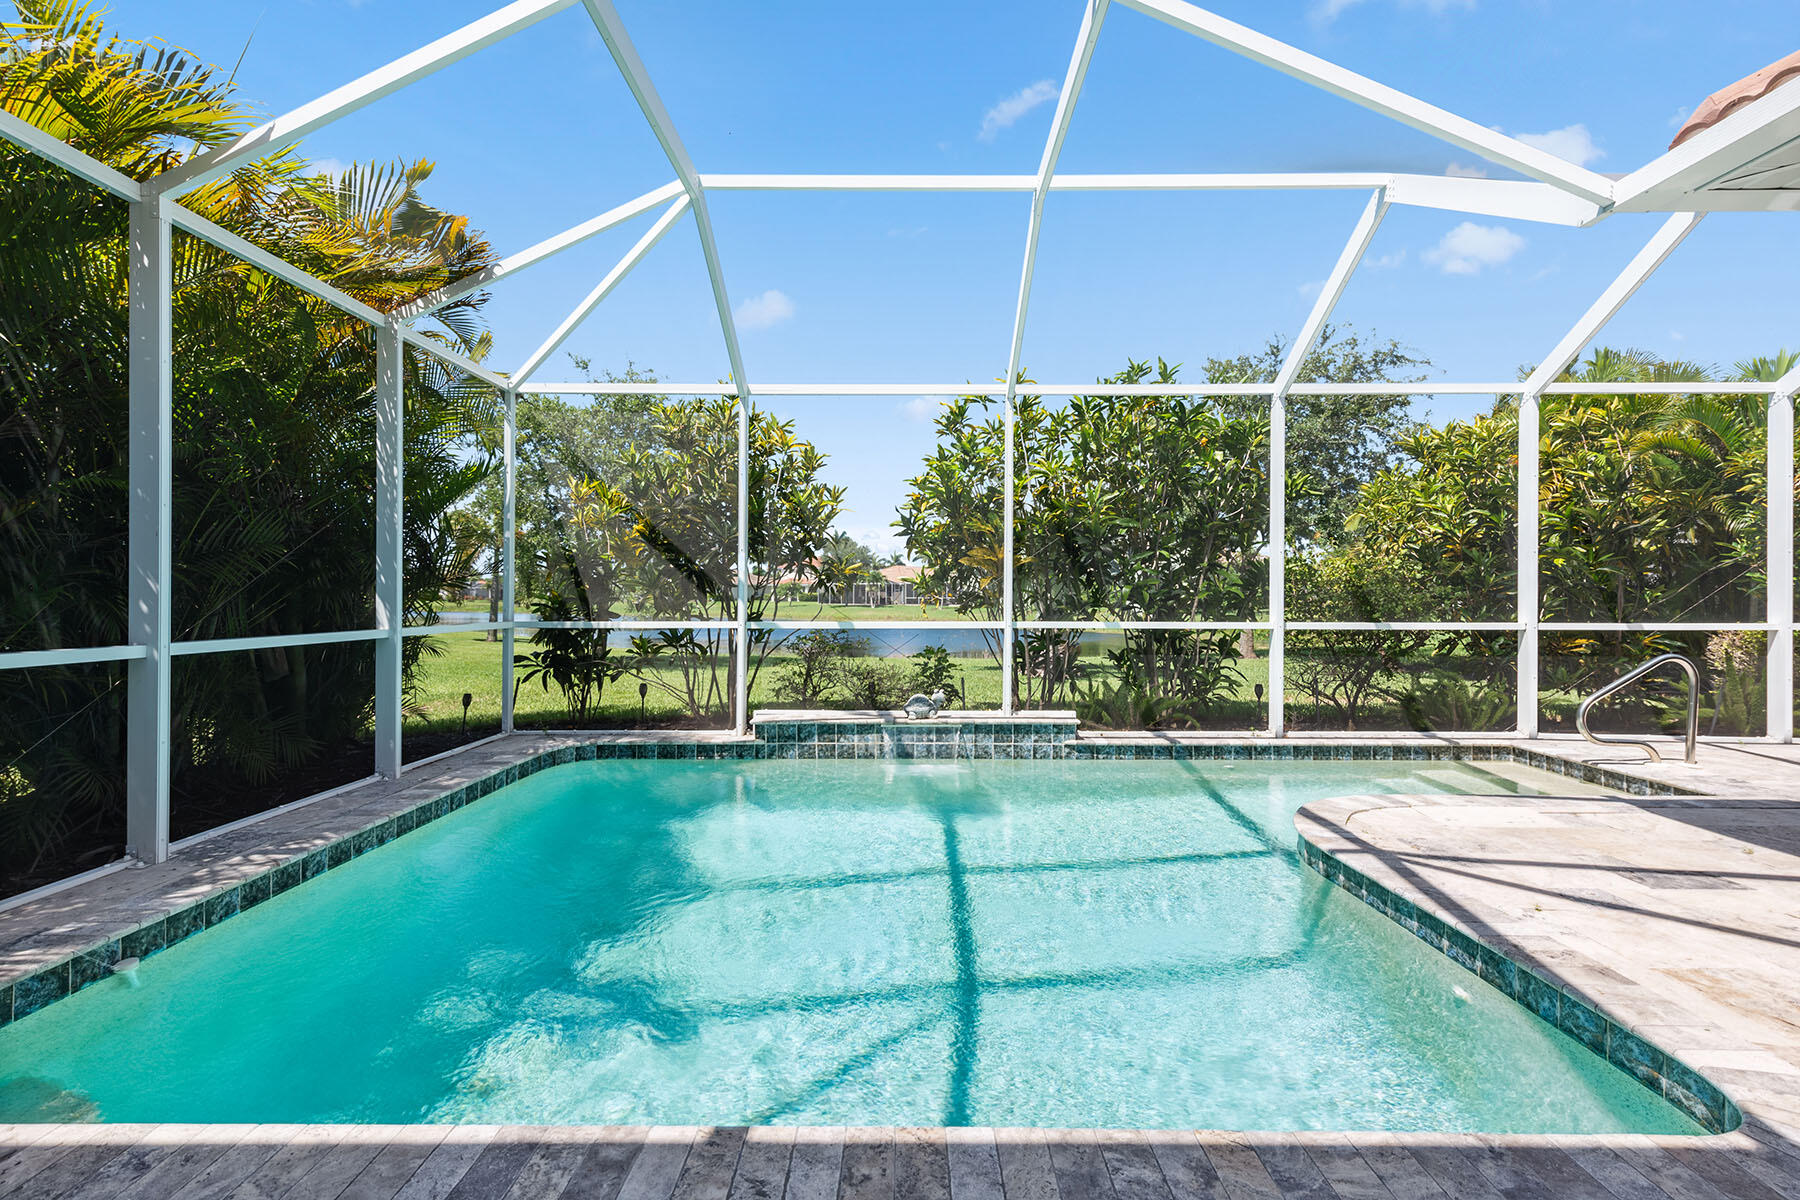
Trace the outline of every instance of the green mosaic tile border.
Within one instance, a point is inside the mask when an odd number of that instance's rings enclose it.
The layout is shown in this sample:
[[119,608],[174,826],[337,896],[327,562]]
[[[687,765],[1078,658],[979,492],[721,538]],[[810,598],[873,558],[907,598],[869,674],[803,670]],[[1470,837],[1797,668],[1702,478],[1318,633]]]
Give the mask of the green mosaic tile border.
[[109,977],[111,964],[128,957],[146,958],[507,785],[555,765],[593,760],[759,760],[904,759],[945,760],[1424,761],[1448,759],[1521,763],[1635,795],[1694,793],[1511,745],[1305,745],[1273,741],[1242,743],[1185,743],[1166,740],[1108,741],[1079,739],[1073,722],[770,722],[757,725],[757,738],[726,742],[685,741],[583,742],[546,750],[279,865],[251,879],[121,933],[28,976],[0,983],[0,1028]]
[[1385,916],[1544,1021],[1556,1027],[1649,1090],[1663,1097],[1712,1133],[1728,1133],[1740,1126],[1743,1114],[1724,1092],[1695,1070],[1613,1020],[1607,1014],[1353,868],[1301,836],[1298,843],[1302,859],[1320,875]]

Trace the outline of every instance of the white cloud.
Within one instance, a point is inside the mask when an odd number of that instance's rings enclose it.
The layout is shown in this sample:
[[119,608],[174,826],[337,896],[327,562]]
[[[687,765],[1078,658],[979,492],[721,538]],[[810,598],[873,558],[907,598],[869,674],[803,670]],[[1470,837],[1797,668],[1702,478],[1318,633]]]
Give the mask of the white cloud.
[[1298,286],[1297,290],[1301,297],[1309,300],[1314,299],[1321,293],[1325,282],[1324,280],[1316,280],[1303,283]]
[[928,423],[935,419],[944,404],[943,398],[931,396],[916,396],[903,401],[899,406],[899,411],[906,419],[922,423]]
[[325,176],[334,181],[340,180],[347,170],[347,165],[338,159],[332,158],[325,158],[312,162],[311,167],[311,174]]
[[[1395,0],[1399,8],[1419,10],[1433,16],[1440,16],[1453,9],[1472,10],[1476,5],[1476,0]],[[1310,15],[1315,23],[1328,24],[1348,10],[1366,1],[1364,0],[1318,0],[1313,6]]]
[[1581,166],[1585,166],[1604,156],[1605,152],[1596,145],[1590,132],[1584,124],[1576,123],[1563,128],[1542,133],[1521,133],[1516,135],[1521,142]]
[[994,141],[1001,130],[1008,128],[1032,110],[1056,98],[1061,88],[1052,80],[1046,79],[1032,84],[998,102],[984,114],[978,136],[981,141]]
[[1450,275],[1475,275],[1486,267],[1504,264],[1526,245],[1525,239],[1504,226],[1485,226],[1466,221],[1453,228],[1433,247],[1423,254],[1423,260]]
[[796,304],[784,293],[775,289],[769,289],[761,294],[746,299],[734,308],[733,315],[737,324],[742,328],[752,330],[766,329],[791,319],[796,313]]
[[1459,178],[1486,178],[1488,174],[1486,169],[1479,165],[1465,165],[1455,162],[1450,162],[1444,171],[1447,176]]
[[1366,262],[1366,267],[1374,269],[1393,269],[1403,264],[1407,258],[1407,251],[1403,248],[1393,252],[1379,256]]
[[1668,119],[1668,128],[1678,130],[1686,123],[1692,112],[1692,107],[1682,106]]

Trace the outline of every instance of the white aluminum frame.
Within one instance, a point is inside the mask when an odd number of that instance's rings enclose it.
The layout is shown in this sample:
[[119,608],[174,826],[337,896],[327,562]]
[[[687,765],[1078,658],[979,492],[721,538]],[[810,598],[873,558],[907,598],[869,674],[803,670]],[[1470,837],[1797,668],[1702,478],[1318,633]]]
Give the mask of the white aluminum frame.
[[[733,727],[746,730],[749,633],[821,629],[981,629],[1002,635],[1005,711],[1014,709],[1013,644],[1020,630],[1247,629],[1271,633],[1270,735],[1284,734],[1283,657],[1286,630],[1482,630],[1519,632],[1519,734],[1537,736],[1537,642],[1541,630],[1766,630],[1769,635],[1767,741],[1793,740],[1794,412],[1800,369],[1773,383],[1569,385],[1553,382],[1710,209],[1800,208],[1800,197],[1708,190],[1709,185],[1800,134],[1800,83],[1777,90],[1616,182],[1180,0],[1118,0],[1127,7],[1530,177],[1524,182],[1382,172],[1057,174],[1056,166],[1111,0],[1088,0],[1036,174],[705,174],[697,171],[610,0],[519,0],[146,182],[135,181],[8,113],[0,112],[0,137],[129,203],[129,644],[0,654],[0,671],[124,661],[127,672],[127,839],[132,856],[151,863],[168,857],[170,673],[176,656],[367,641],[377,650],[376,767],[389,778],[411,767],[401,756],[400,661],[404,638],[496,629],[503,637],[502,733],[513,730],[513,660],[517,631],[551,627],[725,630],[733,632]],[[991,192],[1031,196],[1017,307],[1001,383],[762,383],[756,393],[772,396],[987,396],[1005,402],[1005,560],[1000,621],[749,621],[749,446],[752,399],[706,199],[707,190]],[[391,313],[384,313],[178,204],[179,197],[543,20],[580,7],[599,33],[677,178]],[[305,635],[174,641],[171,629],[171,236],[177,227],[372,326],[377,344],[376,627]],[[1270,613],[1261,621],[1042,621],[1019,619],[1013,582],[1014,419],[1021,386],[1038,396],[1256,396],[1271,402]],[[1046,202],[1052,191],[1369,190],[1373,195],[1273,382],[1230,385],[1020,384],[1031,285]],[[1508,622],[1298,622],[1285,619],[1285,545],[1285,415],[1288,396],[1362,394],[1519,396],[1518,619]],[[1765,622],[1553,622],[1540,619],[1537,576],[1538,403],[1545,394],[1757,394],[1768,396],[1768,610]],[[727,621],[544,622],[517,614],[515,587],[517,403],[519,394],[729,396],[737,398],[739,451],[735,614]],[[1588,226],[1619,210],[1675,213],[1526,381],[1357,384],[1299,383],[1296,376],[1389,208],[1395,204],[1570,226]],[[404,345],[410,345],[503,394],[503,523],[500,621],[405,627],[401,588]],[[733,376],[728,383],[604,384],[534,380],[535,373],[671,227],[692,211]],[[500,374],[414,326],[442,307],[666,204],[655,225],[514,374]]]

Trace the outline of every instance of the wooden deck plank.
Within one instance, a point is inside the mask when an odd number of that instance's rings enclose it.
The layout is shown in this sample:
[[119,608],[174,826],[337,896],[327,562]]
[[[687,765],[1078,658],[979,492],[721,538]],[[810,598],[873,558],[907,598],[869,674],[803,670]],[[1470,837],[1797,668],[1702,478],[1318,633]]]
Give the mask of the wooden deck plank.
[[1739,1144],[1726,1151],[1732,1161],[1772,1188],[1793,1200],[1800,1200],[1800,1158],[1784,1155],[1777,1150],[1745,1135]]
[[1395,1200],[1394,1194],[1356,1146],[1340,1135],[1308,1134],[1296,1139],[1309,1155],[1335,1195],[1342,1200]]
[[729,1200],[783,1200],[795,1137],[794,1127],[753,1127],[747,1133],[730,1189]]
[[1591,1197],[1595,1200],[1631,1200],[1620,1196],[1606,1182],[1584,1168],[1580,1162],[1558,1147],[1543,1144],[1537,1139],[1509,1138],[1502,1141],[1504,1149],[1560,1197],[1582,1198]]
[[1794,1193],[1771,1185],[1739,1163],[1734,1155],[1723,1149],[1670,1139],[1661,1143],[1661,1148],[1672,1158],[1706,1180],[1724,1194],[1738,1200],[1790,1200]]
[[1155,1155],[1142,1130],[1101,1131],[1097,1138],[1116,1200],[1174,1200]]
[[1060,1200],[1044,1130],[1012,1128],[994,1130],[998,1158],[1000,1162],[1005,1200]]
[[783,1200],[835,1200],[838,1192],[846,1130],[842,1127],[797,1127],[794,1132],[794,1142]]
[[168,1196],[170,1200],[222,1200],[271,1159],[278,1150],[298,1133],[301,1127],[293,1124],[265,1124],[249,1129],[241,1139],[198,1172],[184,1185]]
[[42,1170],[28,1174],[14,1194],[28,1196],[33,1200],[59,1200],[119,1159],[125,1157],[133,1146],[143,1139],[136,1129],[94,1126],[90,1136],[69,1147]]
[[231,1200],[280,1200],[295,1188],[296,1184],[334,1150],[343,1131],[342,1127],[326,1126],[302,1126],[290,1141],[280,1147],[261,1168],[252,1173],[230,1194]]
[[18,1195],[24,1184],[50,1167],[75,1148],[73,1141],[48,1133],[45,1138],[17,1150],[0,1161],[0,1198]]
[[1721,1200],[1722,1193],[1705,1179],[1651,1143],[1627,1137],[1609,1145],[1610,1151],[1659,1188],[1674,1200]]
[[305,1196],[312,1200],[336,1200],[376,1157],[385,1146],[388,1134],[384,1129],[359,1126],[344,1130],[337,1144],[290,1190],[290,1196]]
[[1391,1133],[1350,1134],[1347,1139],[1396,1200],[1446,1200],[1447,1195],[1442,1187],[1413,1155],[1405,1140]]
[[1225,1187],[1204,1149],[1191,1132],[1159,1132],[1148,1134],[1147,1140],[1162,1169],[1165,1182],[1175,1200],[1228,1200]]
[[648,1126],[608,1127],[596,1141],[585,1147],[581,1158],[564,1184],[561,1194],[575,1200],[616,1200],[647,1138]]
[[1059,1130],[1048,1137],[1051,1162],[1060,1200],[1109,1200],[1113,1189],[1096,1133],[1090,1130]]
[[893,1130],[888,1127],[846,1128],[839,1178],[838,1197],[842,1200],[893,1200],[892,1168]]
[[1573,1161],[1621,1200],[1671,1200],[1668,1193],[1611,1150],[1588,1139],[1562,1135],[1554,1135],[1546,1140],[1561,1149]]
[[559,1129],[554,1131],[553,1136],[539,1140],[532,1155],[527,1161],[505,1195],[504,1200],[543,1200],[563,1194],[572,1175],[598,1132],[592,1127],[583,1127],[575,1130]]
[[1005,1200],[999,1155],[993,1129],[985,1127],[963,1127],[946,1129],[946,1144],[951,1200]]
[[1255,1134],[1247,1139],[1284,1200],[1337,1200],[1334,1191],[1305,1147],[1292,1140]]
[[700,1131],[696,1126],[655,1126],[647,1132],[644,1142],[620,1190],[619,1200],[670,1200],[684,1163]]
[[157,1127],[153,1127],[102,1169],[90,1176],[77,1187],[65,1194],[64,1200],[110,1200],[128,1189],[175,1148],[169,1144],[153,1140],[152,1135]]
[[535,1141],[539,1128],[530,1126],[507,1126],[499,1129],[447,1194],[447,1200],[502,1200],[536,1151]]
[[498,1131],[496,1126],[465,1126],[448,1129],[443,1139],[396,1194],[394,1200],[445,1200],[484,1151]]
[[727,1200],[748,1129],[741,1126],[703,1127],[692,1146],[673,1190],[671,1200]]
[[1458,1146],[1458,1152],[1475,1167],[1506,1200],[1560,1200],[1551,1189],[1526,1167],[1494,1147],[1471,1140],[1469,1144]]
[[947,1145],[943,1129],[928,1127],[901,1127],[895,1130],[893,1156],[893,1195],[896,1200],[950,1200],[950,1187]]
[[[161,1127],[147,1139],[160,1145],[161,1151],[153,1155],[156,1162],[113,1195],[118,1200],[162,1200],[180,1192],[191,1182],[257,1130],[259,1126],[171,1125]],[[300,1127],[295,1126],[292,1133],[283,1136],[296,1136]]]
[[1278,1187],[1247,1139],[1240,1134],[1210,1132],[1196,1136],[1222,1181],[1229,1200],[1282,1200]]
[[1409,1153],[1448,1196],[1458,1200],[1505,1200],[1499,1190],[1494,1187],[1473,1163],[1448,1144],[1415,1144],[1408,1146]]
[[438,1148],[448,1133],[447,1127],[418,1126],[416,1135],[404,1137],[384,1145],[340,1196],[338,1200],[392,1200]]

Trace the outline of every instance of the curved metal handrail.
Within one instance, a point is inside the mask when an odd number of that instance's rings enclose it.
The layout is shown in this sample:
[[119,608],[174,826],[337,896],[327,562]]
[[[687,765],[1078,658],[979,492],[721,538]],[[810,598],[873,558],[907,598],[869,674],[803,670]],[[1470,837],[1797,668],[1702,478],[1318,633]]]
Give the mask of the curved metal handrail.
[[1696,750],[1698,719],[1699,677],[1695,664],[1684,656],[1673,653],[1665,653],[1650,660],[1598,690],[1584,700],[1579,707],[1576,718],[1577,729],[1587,741],[1598,744],[1636,746],[1645,750],[1651,762],[1661,762],[1662,757],[1654,745],[1648,741],[1632,738],[1596,735],[1588,728],[1588,714],[1596,703],[1620,691],[1661,666],[1672,662],[1680,665],[1688,680],[1688,704],[1685,741],[1685,762],[1693,765],[1697,760]]

